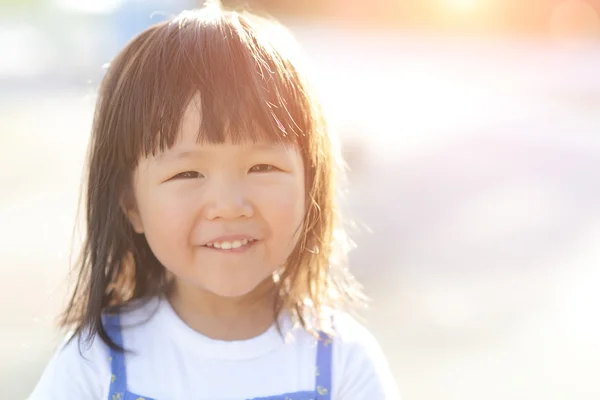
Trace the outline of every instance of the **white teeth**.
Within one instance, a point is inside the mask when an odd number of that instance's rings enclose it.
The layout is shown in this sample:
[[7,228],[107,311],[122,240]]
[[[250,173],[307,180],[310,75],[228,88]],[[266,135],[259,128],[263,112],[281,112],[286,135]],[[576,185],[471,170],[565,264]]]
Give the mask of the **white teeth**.
[[236,240],[231,242],[219,242],[209,243],[205,246],[211,247],[215,247],[214,248],[227,250],[231,249],[235,249],[246,245],[250,242],[254,240],[251,239],[244,239],[240,240]]

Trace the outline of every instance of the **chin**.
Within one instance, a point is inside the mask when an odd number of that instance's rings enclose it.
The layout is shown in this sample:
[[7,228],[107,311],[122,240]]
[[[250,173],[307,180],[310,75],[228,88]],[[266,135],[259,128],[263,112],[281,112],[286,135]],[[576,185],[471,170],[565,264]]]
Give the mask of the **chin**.
[[243,297],[251,293],[255,288],[220,288],[217,290],[211,290],[209,287],[204,289],[220,297],[234,299]]
[[263,280],[251,283],[247,282],[237,284],[232,282],[228,282],[218,287],[206,287],[204,289],[218,296],[226,298],[234,299],[256,294],[257,295],[264,291],[266,295],[273,283],[273,278],[270,276]]

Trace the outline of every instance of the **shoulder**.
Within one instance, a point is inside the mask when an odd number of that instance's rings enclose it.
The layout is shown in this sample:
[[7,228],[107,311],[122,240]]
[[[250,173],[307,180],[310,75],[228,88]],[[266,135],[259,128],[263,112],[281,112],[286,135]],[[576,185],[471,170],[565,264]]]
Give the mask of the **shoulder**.
[[333,324],[337,340],[342,343],[349,344],[375,344],[377,342],[373,334],[355,317],[347,313],[338,311],[332,313]]
[[117,317],[121,325],[125,328],[129,328],[140,327],[153,320],[155,316],[163,304],[163,301],[161,297],[152,297],[148,298],[144,298],[135,300],[123,307],[116,314],[106,314],[104,317],[105,321],[109,321],[113,318]]
[[[49,400],[69,398],[102,399],[107,398],[111,377],[110,362],[111,352],[109,347],[97,334],[90,337],[89,330],[84,330],[78,334],[69,333],[59,346],[46,366],[38,383],[29,398],[31,400]],[[132,328],[131,330],[137,333],[144,330],[144,322],[151,320],[158,301],[152,300],[135,302],[117,314],[111,315],[104,315],[103,319],[105,328],[114,341],[116,332],[120,332],[121,325]]]
[[95,399],[107,397],[110,374],[109,349],[98,336],[87,341],[87,331],[77,335],[69,334],[57,349],[43,372],[39,381],[29,399],[34,400],[55,400],[67,398],[75,394],[78,398]]
[[334,334],[333,338],[335,346],[339,351],[338,355],[352,355],[354,357],[359,356],[377,363],[384,362],[383,353],[378,341],[369,329],[368,329],[354,317],[346,313],[338,312],[333,316]]
[[399,398],[397,387],[388,362],[379,343],[373,334],[355,318],[345,313],[338,312],[333,315],[335,334],[333,340],[333,384],[335,392],[335,398],[344,399],[371,399],[375,398],[387,400]]

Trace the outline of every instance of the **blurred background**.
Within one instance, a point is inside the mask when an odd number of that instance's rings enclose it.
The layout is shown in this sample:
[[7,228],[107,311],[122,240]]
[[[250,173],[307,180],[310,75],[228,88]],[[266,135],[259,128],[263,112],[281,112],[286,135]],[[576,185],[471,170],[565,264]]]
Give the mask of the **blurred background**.
[[[596,0],[255,0],[242,3],[275,16],[293,31],[312,61],[316,80],[351,168],[344,205],[355,225],[352,231],[357,247],[351,254],[351,266],[373,300],[364,320],[382,343],[405,399],[600,399],[600,2]],[[97,87],[105,65],[131,37],[151,24],[201,2],[189,0],[0,0],[0,355],[0,399],[24,399],[34,386],[61,335],[54,328],[55,316],[66,299],[69,259],[79,240],[74,232],[81,175]],[[230,7],[242,2],[224,1]]]

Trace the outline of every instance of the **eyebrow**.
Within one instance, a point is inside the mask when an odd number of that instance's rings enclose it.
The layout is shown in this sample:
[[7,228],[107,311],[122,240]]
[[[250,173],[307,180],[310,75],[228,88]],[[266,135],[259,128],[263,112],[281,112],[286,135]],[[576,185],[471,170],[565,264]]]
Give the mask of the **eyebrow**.
[[[184,150],[172,153],[162,153],[156,157],[156,161],[160,163],[170,161],[200,158],[202,157],[206,158],[210,158],[211,151],[208,151],[204,149],[192,149],[190,150]],[[247,153],[253,151],[265,152],[277,150],[281,148],[281,144],[273,143],[257,143],[244,146],[243,152]]]
[[186,159],[197,158],[206,156],[208,152],[201,150],[184,150],[177,152],[164,152],[156,157],[156,161],[160,163],[171,161]]

